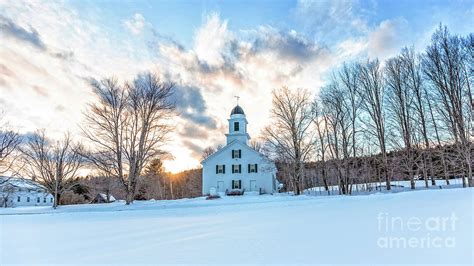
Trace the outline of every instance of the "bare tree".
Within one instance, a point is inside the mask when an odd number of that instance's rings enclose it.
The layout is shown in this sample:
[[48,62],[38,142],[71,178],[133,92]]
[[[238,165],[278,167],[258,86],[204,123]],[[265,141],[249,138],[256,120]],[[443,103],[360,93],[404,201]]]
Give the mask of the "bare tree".
[[80,151],[81,147],[73,142],[69,134],[66,134],[62,140],[56,142],[47,138],[43,129],[27,139],[26,144],[21,149],[25,163],[25,172],[32,177],[50,193],[54,196],[54,203],[53,207],[56,208],[60,203],[61,194],[70,189],[78,183],[78,171],[83,163],[82,157],[80,155]]
[[251,141],[250,139],[249,146],[256,151],[261,153],[264,152],[264,146],[262,141],[253,139]]
[[315,97],[312,107],[312,119],[316,129],[317,135],[317,143],[315,150],[319,152],[320,157],[319,158],[321,162],[321,178],[322,178],[325,190],[329,193],[329,188],[327,178],[326,159],[327,143],[325,140],[328,134],[327,130],[327,117],[323,114],[322,106],[319,99]]
[[[408,80],[406,75],[403,57],[398,56],[388,60],[385,67],[387,91],[387,108],[393,116],[391,116],[397,130],[403,142],[404,156],[399,164],[404,165],[403,172],[406,172],[410,180],[411,189],[415,189],[414,171],[415,165],[415,156],[414,143],[416,143],[415,138],[413,121],[414,113],[414,102],[415,96],[412,90],[407,85]],[[428,185],[427,177],[425,174],[425,180],[426,186]]]
[[[449,133],[456,147],[461,158],[463,158],[467,171],[466,175],[468,178],[470,186],[474,186],[472,171],[472,156],[471,152],[472,148],[471,132],[472,128],[472,96],[468,67],[468,62],[469,58],[464,49],[462,39],[449,33],[446,27],[440,26],[433,35],[431,44],[427,48],[422,61],[424,74],[431,84],[441,105],[438,111],[445,127]],[[465,178],[463,176],[463,185],[466,186]]]
[[351,151],[349,145],[351,137],[350,130],[351,124],[350,111],[350,107],[346,104],[344,92],[341,88],[338,80],[333,79],[328,86],[324,87],[321,92],[321,98],[324,109],[326,129],[329,133],[327,136],[329,150],[336,165],[339,189],[342,194],[350,194],[349,183],[349,169],[348,164]]
[[355,157],[357,156],[357,149],[356,136],[358,124],[357,124],[361,102],[358,92],[359,80],[358,81],[359,76],[358,69],[357,65],[350,65],[344,64],[343,69],[339,73],[339,80],[341,81],[342,87],[345,97],[345,105],[347,105],[347,110],[351,125],[350,129],[351,149],[352,156]]
[[175,103],[171,100],[174,84],[162,83],[158,77],[152,74],[146,74],[136,78],[133,83],[127,83],[121,87],[115,79],[110,79],[99,82],[94,82],[92,86],[100,101],[89,105],[89,111],[85,114],[87,126],[83,127],[83,134],[95,147],[83,155],[91,163],[100,170],[110,176],[118,178],[122,183],[126,191],[126,205],[133,201],[136,190],[138,178],[151,159],[165,155],[162,149],[172,128],[168,120],[174,115]]
[[[419,148],[422,155],[422,168],[424,180],[428,181],[428,172],[431,179],[431,185],[436,185],[435,176],[431,155],[429,135],[429,116],[428,118],[430,99],[428,97],[427,89],[423,81],[423,75],[421,65],[420,57],[416,55],[413,49],[404,48],[400,56],[403,63],[403,68],[404,76],[407,88],[410,90],[413,98],[413,105],[416,115],[416,119],[417,123],[414,125],[421,135],[423,145]],[[449,185],[449,180],[447,180],[447,181]]]
[[263,132],[264,138],[272,153],[276,159],[291,166],[290,174],[295,194],[300,195],[302,186],[304,162],[310,159],[312,148],[312,139],[310,135],[310,126],[312,121],[311,114],[311,104],[309,91],[304,89],[297,89],[293,92],[286,86],[272,92],[272,107],[271,111],[272,119],[271,126],[267,126]]
[[[0,126],[0,175],[8,174],[10,176],[14,175],[11,173],[14,172],[13,168],[15,162],[18,157],[16,153],[17,149],[21,143],[22,139],[21,135],[19,133],[9,129],[7,125]],[[7,177],[0,180],[0,185],[8,181]]]
[[212,147],[208,147],[204,149],[203,152],[201,159],[204,160],[216,152],[216,149]]
[[384,105],[384,93],[383,74],[378,60],[373,60],[359,66],[359,80],[360,88],[358,91],[362,101],[361,105],[363,109],[369,116],[371,121],[366,124],[368,133],[377,138],[379,147],[382,157],[382,169],[385,176],[386,189],[391,190],[390,177],[388,171],[388,165],[386,141]]

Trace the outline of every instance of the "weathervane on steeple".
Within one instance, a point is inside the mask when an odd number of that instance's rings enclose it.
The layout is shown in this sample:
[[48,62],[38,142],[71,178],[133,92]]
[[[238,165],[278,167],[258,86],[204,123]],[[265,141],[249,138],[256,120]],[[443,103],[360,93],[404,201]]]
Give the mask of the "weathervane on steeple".
[[238,96],[233,96],[236,98],[237,104],[237,106],[240,98],[239,96]]

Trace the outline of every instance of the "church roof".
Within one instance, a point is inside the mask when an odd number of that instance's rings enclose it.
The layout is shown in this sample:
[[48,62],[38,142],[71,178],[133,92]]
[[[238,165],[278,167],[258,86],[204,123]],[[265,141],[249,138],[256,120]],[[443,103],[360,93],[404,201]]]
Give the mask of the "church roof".
[[210,159],[222,153],[235,145],[239,145],[240,147],[251,151],[252,152],[257,154],[272,164],[274,165],[276,164],[263,154],[257,151],[251,147],[245,144],[240,142],[237,140],[233,140],[233,141],[226,145],[209,156],[200,162],[203,164]]
[[234,107],[231,112],[231,115],[238,114],[243,114],[244,116],[244,112],[242,108],[238,105]]

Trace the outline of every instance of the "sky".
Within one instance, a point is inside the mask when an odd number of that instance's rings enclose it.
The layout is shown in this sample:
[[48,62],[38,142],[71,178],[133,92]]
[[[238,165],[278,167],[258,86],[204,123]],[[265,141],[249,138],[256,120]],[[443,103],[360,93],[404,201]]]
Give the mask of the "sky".
[[116,77],[121,81],[132,80],[138,73],[155,72],[162,80],[174,83],[178,117],[172,121],[175,128],[166,147],[173,156],[164,162],[166,170],[174,172],[199,166],[203,148],[224,144],[230,110],[236,105],[234,96],[238,95],[249,122],[248,129],[252,139],[258,139],[263,128],[270,123],[271,91],[282,86],[309,89],[315,96],[331,75],[345,62],[378,58],[384,60],[395,55],[406,45],[422,52],[428,43],[434,30],[443,22],[453,33],[464,35],[474,30],[474,1],[410,1],[406,0],[364,1],[332,0],[301,1],[265,0],[255,1],[239,0],[217,1],[114,1],[110,0],[40,1],[0,0],[0,120],[24,135],[43,128],[53,138],[59,138],[66,132],[71,132],[80,141],[80,127],[88,104],[96,101],[89,80]]

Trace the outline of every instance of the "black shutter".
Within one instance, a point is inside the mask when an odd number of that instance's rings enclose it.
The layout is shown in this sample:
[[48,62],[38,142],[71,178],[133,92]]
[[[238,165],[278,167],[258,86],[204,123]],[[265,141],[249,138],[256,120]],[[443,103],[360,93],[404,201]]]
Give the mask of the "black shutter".
[[239,189],[243,188],[242,187],[241,184],[241,180],[239,180]]
[[223,165],[223,174],[225,174],[225,165]]
[[258,170],[258,164],[255,164],[255,171],[257,174]]
[[239,148],[239,152],[238,155],[239,153],[238,158],[241,158],[241,150]]
[[239,163],[239,173],[241,173],[241,165]]
[[250,173],[250,166],[252,165],[248,164],[248,173]]
[[216,165],[216,174],[218,174],[218,165]]
[[232,152],[232,158],[234,158],[234,150],[230,151]]

